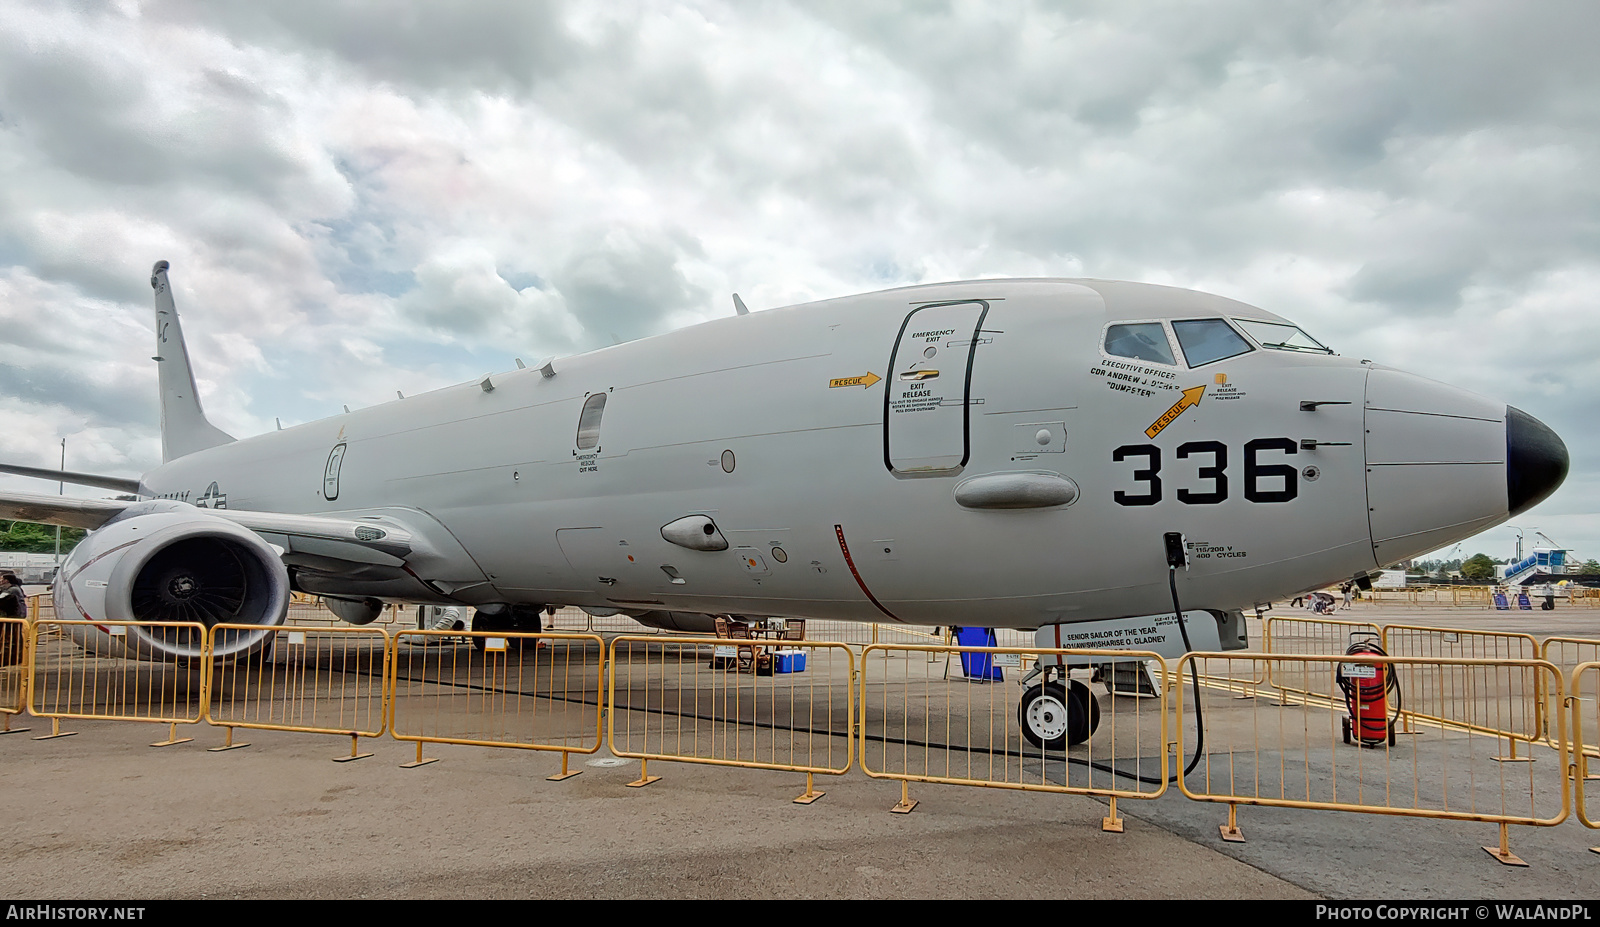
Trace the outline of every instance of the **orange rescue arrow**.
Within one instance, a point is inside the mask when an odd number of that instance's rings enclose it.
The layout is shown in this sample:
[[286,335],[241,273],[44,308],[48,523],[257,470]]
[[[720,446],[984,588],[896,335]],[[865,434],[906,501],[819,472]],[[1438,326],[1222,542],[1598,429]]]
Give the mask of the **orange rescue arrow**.
[[856,386],[869,387],[883,379],[874,373],[870,372],[863,376],[832,379],[829,383],[829,388],[849,387]]
[[1149,427],[1145,431],[1148,438],[1154,438],[1168,425],[1178,417],[1187,409],[1198,404],[1206,387],[1202,385],[1182,390],[1182,397]]

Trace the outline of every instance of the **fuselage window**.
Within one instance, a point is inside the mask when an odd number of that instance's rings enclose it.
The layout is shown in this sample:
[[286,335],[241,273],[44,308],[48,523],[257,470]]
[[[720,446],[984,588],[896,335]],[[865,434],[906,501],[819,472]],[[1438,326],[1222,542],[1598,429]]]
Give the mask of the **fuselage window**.
[[1172,322],[1172,328],[1189,366],[1196,367],[1254,350],[1249,343],[1230,326],[1224,319],[1181,320]]
[[1162,323],[1157,322],[1113,324],[1107,328],[1104,341],[1106,353],[1115,356],[1131,358],[1158,364],[1175,365],[1174,357]]
[[1326,354],[1334,354],[1332,350],[1323,345],[1291,323],[1249,319],[1234,319],[1244,331],[1267,349]]
[[602,418],[608,395],[602,391],[587,397],[581,411],[577,434],[577,449],[591,449],[597,446]]

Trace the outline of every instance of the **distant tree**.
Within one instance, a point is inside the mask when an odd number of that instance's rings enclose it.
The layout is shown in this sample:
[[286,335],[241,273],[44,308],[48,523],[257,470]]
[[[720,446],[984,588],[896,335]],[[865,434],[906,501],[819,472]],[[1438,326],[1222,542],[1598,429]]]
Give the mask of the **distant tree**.
[[[40,553],[53,553],[55,549],[55,528],[28,522],[0,520],[0,550],[15,552]],[[75,528],[63,528],[61,532],[61,552],[66,555],[86,535],[86,530]]]
[[1579,572],[1586,574],[1600,574],[1600,561],[1591,558],[1580,565]]
[[1461,564],[1460,570],[1463,576],[1475,580],[1481,580],[1492,579],[1495,574],[1495,562],[1484,553],[1477,553]]

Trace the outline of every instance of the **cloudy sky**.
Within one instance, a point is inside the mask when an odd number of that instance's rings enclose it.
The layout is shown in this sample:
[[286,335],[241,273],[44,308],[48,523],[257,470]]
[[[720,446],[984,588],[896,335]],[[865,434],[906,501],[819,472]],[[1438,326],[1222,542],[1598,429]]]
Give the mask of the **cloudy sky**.
[[[1471,388],[1534,413],[1566,438],[1575,466],[1564,488],[1516,523],[1600,559],[1600,311],[1600,7],[1588,2],[1212,3],[494,2],[6,2],[0,5],[0,316],[9,346],[0,362],[1,455],[9,462],[55,467],[64,436],[69,469],[133,476],[159,462],[148,268],[167,258],[209,414],[239,437],[459,381],[527,359],[567,354],[726,315],[735,290],[755,309],[906,284],[983,276],[1094,276],[1176,284],[1237,298],[1292,317],[1336,349]],[[1515,532],[1500,527],[1463,547],[1509,557]],[[0,487],[39,491],[39,482],[0,477]]]

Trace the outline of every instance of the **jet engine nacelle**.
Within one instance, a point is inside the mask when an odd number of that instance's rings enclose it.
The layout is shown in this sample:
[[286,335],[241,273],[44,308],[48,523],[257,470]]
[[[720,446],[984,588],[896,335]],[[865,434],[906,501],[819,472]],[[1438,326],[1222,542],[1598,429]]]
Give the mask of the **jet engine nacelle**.
[[[248,529],[180,502],[155,501],[135,505],[85,538],[72,552],[54,580],[53,591],[57,617],[68,620],[161,622],[172,621],[258,625],[262,630],[220,632],[216,644],[216,657],[256,651],[268,638],[271,628],[285,623],[290,595],[290,579],[277,551]],[[191,631],[129,627],[126,634],[115,637],[96,627],[67,626],[70,635],[88,651],[105,655],[169,659],[201,656],[204,641]]]

